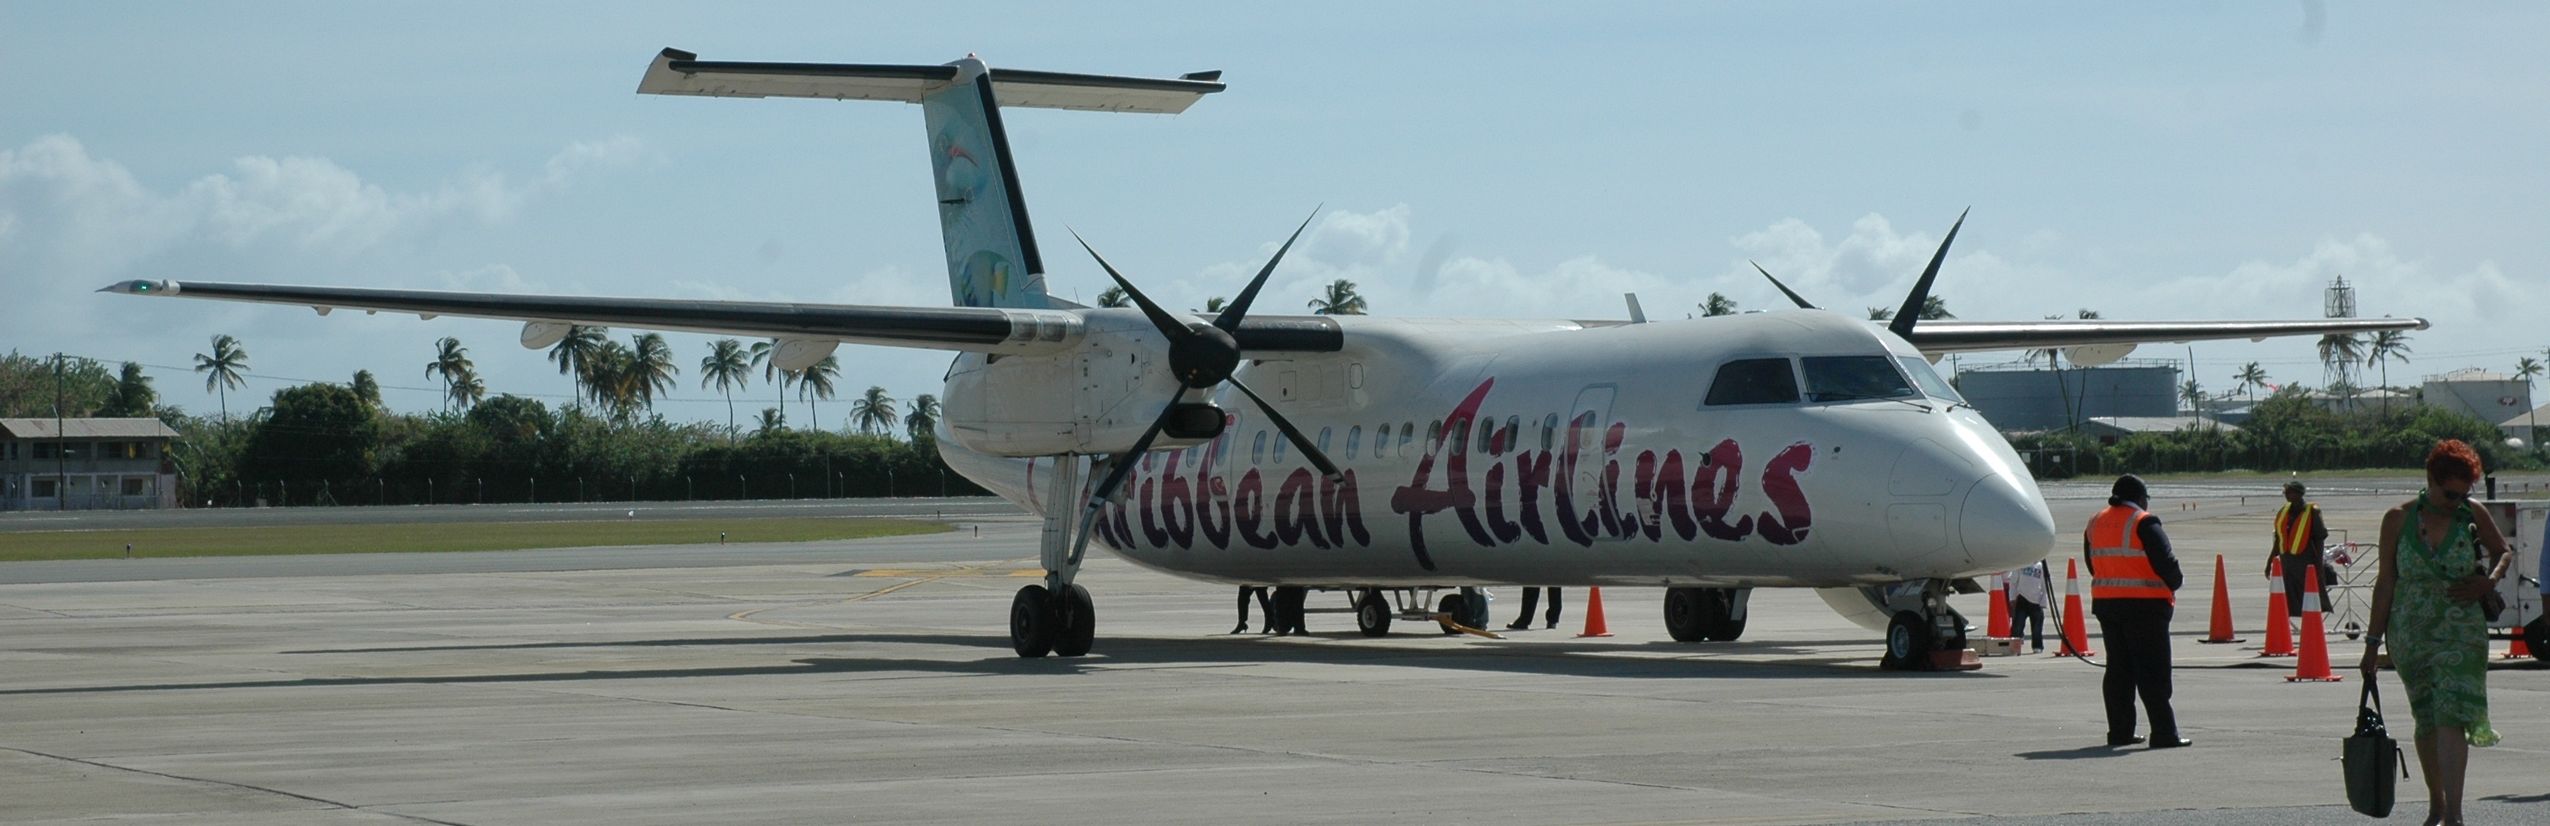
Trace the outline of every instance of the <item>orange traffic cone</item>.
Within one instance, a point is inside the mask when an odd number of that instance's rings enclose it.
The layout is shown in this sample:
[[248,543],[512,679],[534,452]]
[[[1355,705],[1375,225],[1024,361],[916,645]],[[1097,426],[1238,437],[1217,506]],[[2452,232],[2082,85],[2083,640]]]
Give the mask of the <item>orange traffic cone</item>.
[[2200,642],[2212,644],[2239,643],[2244,639],[2235,637],[2229,597],[2224,558],[2218,553],[2212,600],[2210,634]]
[[1590,589],[1585,617],[1584,630],[1577,636],[1581,638],[1613,636],[1608,633],[1599,586]]
[[2338,682],[2343,679],[2331,672],[2321,612],[2321,593],[2319,588],[2317,565],[2305,568],[2304,591],[2302,598],[2303,619],[2301,635],[2301,648],[2295,674],[2287,677],[2287,682]]
[[2283,657],[2295,655],[2289,623],[2289,605],[2282,574],[2283,564],[2280,556],[2272,559],[2269,575],[2269,602],[2266,644],[2259,657]]
[[1994,574],[1995,586],[1991,593],[1993,599],[1988,611],[1987,636],[1991,638],[2005,638],[2011,636],[2011,625],[2008,604],[2010,596],[2010,587],[2006,574]]
[[2067,579],[2061,644],[2054,656],[2095,656],[2096,652],[2088,647],[2086,633],[2086,619],[2079,588],[2077,560],[2067,560]]
[[2500,658],[2507,659],[2515,659],[2528,658],[2533,656],[2527,641],[2527,632],[2521,628],[2517,628],[2512,638],[2508,649]]

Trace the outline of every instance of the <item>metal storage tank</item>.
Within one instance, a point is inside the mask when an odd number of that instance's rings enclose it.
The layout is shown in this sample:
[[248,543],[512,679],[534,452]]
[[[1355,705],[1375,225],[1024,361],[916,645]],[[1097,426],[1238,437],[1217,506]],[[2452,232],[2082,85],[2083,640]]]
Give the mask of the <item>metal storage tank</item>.
[[[2007,432],[2057,430],[2090,417],[2167,417],[2179,415],[2176,390],[2181,372],[2176,361],[2130,359],[2099,367],[2050,370],[2023,362],[1966,369],[1958,373],[1958,389],[1995,428]],[[2066,395],[2071,397],[2072,407],[2067,418]]]
[[2465,413],[2486,422],[2496,423],[2524,414],[2532,409],[2529,383],[2477,368],[2467,368],[2423,378],[2423,400],[2425,404]]

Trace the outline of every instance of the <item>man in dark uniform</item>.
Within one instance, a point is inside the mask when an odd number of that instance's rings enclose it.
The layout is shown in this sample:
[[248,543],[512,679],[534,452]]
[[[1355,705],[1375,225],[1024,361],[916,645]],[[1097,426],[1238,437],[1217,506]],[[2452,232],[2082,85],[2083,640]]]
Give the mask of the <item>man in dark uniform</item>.
[[2320,572],[2321,593],[2325,596],[2337,581],[2322,555],[2328,533],[2318,507],[2306,500],[2306,488],[2298,479],[2284,483],[2283,494],[2287,504],[2277,512],[2272,524],[2273,540],[2266,569],[2267,575],[2275,575],[2276,561],[2280,556],[2289,617],[2299,619],[2303,614],[2302,596],[2305,592],[2305,571],[2315,569]]
[[2183,575],[2158,518],[2148,512],[2149,494],[2143,481],[2129,473],[2115,481],[2108,507],[2092,518],[2084,535],[2084,550],[2092,575],[2093,614],[2098,618],[2108,657],[2102,689],[2108,723],[2107,745],[2122,746],[2145,742],[2146,738],[2135,734],[2134,700],[2139,693],[2151,725],[2150,747],[2157,749],[2193,745],[2180,735],[2172,706],[2169,624],[2174,612],[2174,594],[2183,584]]
[[[1530,628],[1542,588],[1537,587],[1527,587],[1522,590],[1521,603],[1521,612],[1519,618],[1506,626],[1510,630],[1522,630]],[[1547,589],[1549,598],[1546,614],[1547,627],[1554,629],[1560,617],[1562,609],[1560,587],[1551,587]]]

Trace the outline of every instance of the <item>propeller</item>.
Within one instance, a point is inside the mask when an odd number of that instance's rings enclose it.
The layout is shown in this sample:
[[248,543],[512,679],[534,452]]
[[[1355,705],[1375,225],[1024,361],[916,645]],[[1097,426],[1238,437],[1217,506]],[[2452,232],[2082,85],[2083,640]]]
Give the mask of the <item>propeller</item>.
[[1800,309],[1817,309],[1813,304],[1799,294],[1789,288],[1756,262],[1748,260],[1749,263]]
[[[1943,239],[1926,268],[1902,306],[1895,314],[1889,324],[1889,330],[1908,339],[1923,308],[1945,256],[1969,212],[1970,206],[1959,217]],[[1804,309],[1817,309],[1808,300],[1789,288],[1756,262],[1747,261],[1798,307]]]
[[1112,497],[1159,434],[1166,428],[1190,391],[1207,391],[1226,383],[1246,396],[1321,473],[1333,481],[1342,480],[1341,470],[1292,423],[1233,373],[1243,357],[1234,335],[1266,281],[1317,213],[1315,209],[1266,263],[1253,279],[1210,323],[1178,318],[1153,301],[1075,232],[1073,236],[1138,307],[1168,341],[1168,366],[1181,385],[1158,416],[1127,451],[1109,457],[1110,471],[1091,493],[1069,560],[1075,564],[1081,559],[1099,508]]

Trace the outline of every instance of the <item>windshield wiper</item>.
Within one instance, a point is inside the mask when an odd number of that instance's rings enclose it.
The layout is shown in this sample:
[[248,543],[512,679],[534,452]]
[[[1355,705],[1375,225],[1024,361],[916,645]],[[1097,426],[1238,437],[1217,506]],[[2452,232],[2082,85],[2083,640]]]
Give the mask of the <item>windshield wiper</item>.
[[1810,398],[1816,402],[1832,402],[1870,400],[1889,401],[1904,404],[1930,413],[1934,408],[1900,395],[1886,396],[1867,394],[1839,393],[1811,393]]

